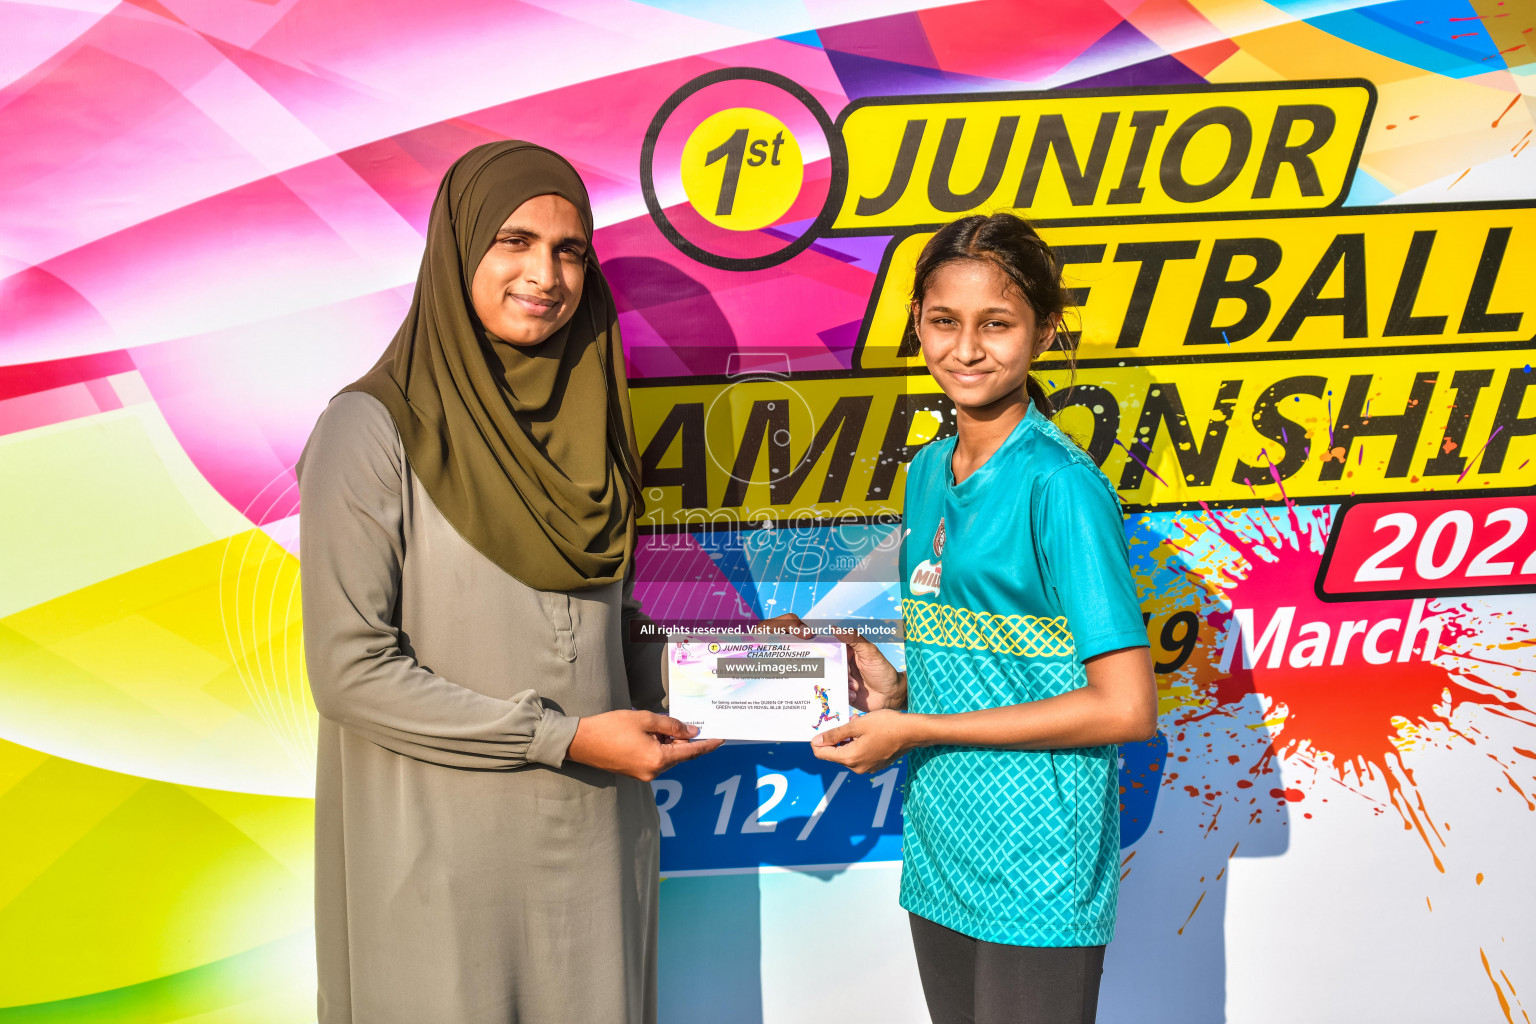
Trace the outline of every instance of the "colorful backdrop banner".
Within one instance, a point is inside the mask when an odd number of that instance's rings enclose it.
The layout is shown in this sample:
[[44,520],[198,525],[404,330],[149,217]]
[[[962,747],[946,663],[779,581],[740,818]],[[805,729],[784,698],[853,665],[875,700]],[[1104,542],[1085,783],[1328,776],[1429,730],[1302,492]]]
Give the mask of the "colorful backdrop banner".
[[[947,4],[875,0],[435,1],[68,0],[0,8],[0,498],[0,1022],[298,1024],[315,1019],[311,895],[315,719],[302,656],[294,463],[324,403],[372,364],[407,309],[434,189],[453,158],[493,138],[530,138],[571,158],[593,195],[597,251],[618,303],[647,493],[637,591],[658,621],[739,629],[781,612],[866,627],[900,661],[898,552],[906,464],[955,422],[906,329],[912,266],[935,228],[966,213],[1019,210],[1060,252],[1077,301],[1066,346],[1038,367],[1068,429],[1118,487],[1160,687],[1159,735],[1121,750],[1122,902],[1100,1019],[1128,1024],[1530,1021],[1535,959],[1536,617],[1536,158],[1532,0],[1003,0]],[[789,744],[736,744],[653,783],[662,820],[662,1021],[926,1021],[898,889],[902,769],[859,777]]]

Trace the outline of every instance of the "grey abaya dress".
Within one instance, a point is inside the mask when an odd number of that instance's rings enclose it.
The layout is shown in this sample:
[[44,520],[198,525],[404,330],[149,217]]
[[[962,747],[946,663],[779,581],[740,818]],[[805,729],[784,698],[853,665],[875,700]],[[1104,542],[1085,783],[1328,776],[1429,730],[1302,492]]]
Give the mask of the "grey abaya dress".
[[301,552],[305,650],[320,723],[316,814],[317,934],[321,1024],[650,1024],[655,1018],[658,815],[649,784],[564,760],[578,718],[625,707],[663,710],[660,644],[631,643],[628,624],[640,611],[621,583],[568,593],[531,590],[471,547],[439,513],[411,471],[393,420],[379,400],[354,391],[337,396],[321,416],[301,461]]

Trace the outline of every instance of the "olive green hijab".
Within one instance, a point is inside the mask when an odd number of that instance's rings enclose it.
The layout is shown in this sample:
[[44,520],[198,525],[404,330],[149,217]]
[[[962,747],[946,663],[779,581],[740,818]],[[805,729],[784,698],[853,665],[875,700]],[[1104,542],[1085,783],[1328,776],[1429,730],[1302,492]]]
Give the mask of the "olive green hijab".
[[[590,245],[594,223],[586,189],[573,167],[557,154],[528,142],[506,141],[478,146],[454,163],[440,185],[430,216],[424,256],[409,314],[376,366],[343,391],[362,391],[382,401],[394,419],[412,470],[442,514],[472,546],[520,581],[539,590],[574,590],[600,586],[624,578],[635,547],[638,483],[636,451],[614,301]],[[473,274],[508,216],[528,199],[548,194],[564,197],[578,209],[588,237],[584,288],[568,324],[536,346],[519,347],[490,338],[473,311],[470,295]]]

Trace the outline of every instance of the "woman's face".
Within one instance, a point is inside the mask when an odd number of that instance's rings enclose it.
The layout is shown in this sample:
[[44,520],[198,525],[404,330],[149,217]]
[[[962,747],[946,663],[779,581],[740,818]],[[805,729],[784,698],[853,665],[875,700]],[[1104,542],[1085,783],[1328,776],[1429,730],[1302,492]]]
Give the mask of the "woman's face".
[[485,329],[494,338],[520,347],[541,343],[569,321],[582,295],[588,241],[579,213],[570,201],[555,195],[541,195],[524,202],[505,221],[476,269],[471,285],[472,306]]
[[1049,347],[1055,336],[1054,327],[1039,328],[1035,312],[1016,286],[998,267],[986,260],[961,260],[944,265],[932,275],[921,308],[914,311],[925,364],[946,395],[961,409],[980,410],[997,404],[1027,401],[1024,384],[1034,358]]

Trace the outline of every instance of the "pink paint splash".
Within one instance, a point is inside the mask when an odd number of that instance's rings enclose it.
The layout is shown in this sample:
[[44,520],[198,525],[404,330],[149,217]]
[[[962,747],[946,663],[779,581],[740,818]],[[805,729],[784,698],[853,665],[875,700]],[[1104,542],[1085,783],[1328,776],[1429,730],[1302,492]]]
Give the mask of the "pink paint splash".
[[[1406,828],[1417,831],[1441,872],[1445,871],[1437,850],[1446,844],[1427,809],[1401,749],[1425,726],[1443,729],[1475,746],[1477,731],[1455,721],[1456,709],[1470,704],[1523,724],[1536,726],[1536,713],[1517,701],[1517,694],[1479,674],[1474,663],[1461,659],[1450,667],[1440,655],[1456,650],[1472,632],[1465,620],[1467,608],[1425,609],[1423,616],[1441,621],[1436,654],[1423,661],[1425,634],[1417,633],[1405,660],[1398,661],[1401,630],[1385,632],[1378,647],[1392,656],[1385,664],[1370,664],[1363,655],[1364,635],[1353,636],[1339,665],[1332,664],[1342,625],[1349,620],[1374,624],[1390,618],[1408,623],[1412,603],[1405,599],[1332,603],[1318,601],[1312,587],[1333,516],[1328,508],[1300,508],[1287,501],[1289,529],[1283,531],[1272,517],[1208,511],[1198,522],[1205,530],[1169,540],[1193,559],[1188,572],[1214,601],[1205,613],[1211,641],[1197,654],[1205,660],[1195,671],[1196,706],[1176,723],[1187,728],[1217,717],[1233,718],[1249,693],[1266,701],[1273,733],[1269,747],[1249,774],[1268,774],[1275,758],[1303,757],[1358,793],[1367,781],[1381,779]],[[1228,670],[1219,668],[1236,609],[1252,609],[1255,645],[1280,607],[1295,608],[1285,657],[1273,668],[1269,649],[1259,654],[1253,668],[1244,668],[1240,642]],[[1330,626],[1324,665],[1297,668],[1290,663],[1307,622]],[[1306,795],[1299,788],[1275,789],[1270,794],[1280,804],[1296,803]],[[1528,806],[1535,806],[1506,770],[1506,776]]]

